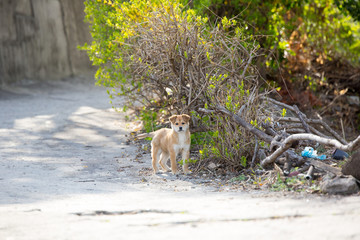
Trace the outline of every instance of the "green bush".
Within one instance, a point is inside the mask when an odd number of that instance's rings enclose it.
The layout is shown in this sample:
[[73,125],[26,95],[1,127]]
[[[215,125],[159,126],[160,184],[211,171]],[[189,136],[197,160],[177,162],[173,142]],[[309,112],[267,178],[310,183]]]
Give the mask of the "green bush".
[[[281,61],[297,54],[304,54],[313,55],[319,62],[323,62],[326,58],[341,57],[358,64],[360,52],[360,25],[358,21],[360,20],[360,3],[355,0],[317,0],[313,1],[297,0],[268,0],[264,1],[260,0],[200,0],[195,2],[194,6],[197,12],[210,16],[214,16],[214,12],[218,16],[231,18],[236,16],[247,23],[246,29],[246,33],[255,36],[259,36],[259,43],[268,53],[275,54],[277,60]],[[269,57],[267,65],[276,65],[273,58]]]
[[[259,44],[251,35],[245,34],[245,27],[235,20],[224,17],[214,24],[205,17],[198,16],[194,10],[185,8],[177,0],[141,0],[137,2],[89,0],[86,3],[87,20],[91,23],[91,32],[95,42],[84,46],[94,64],[99,67],[96,77],[99,84],[112,88],[111,96],[125,96],[128,101],[126,107],[140,107],[144,120],[154,121],[154,117],[164,117],[178,113],[191,113],[193,127],[206,126],[207,132],[193,135],[193,141],[201,146],[200,155],[204,158],[217,158],[233,169],[247,167],[246,159],[251,159],[253,148],[253,141],[251,135],[240,128],[227,117],[214,114],[207,116],[198,111],[199,108],[212,109],[219,105],[225,106],[229,111],[240,114],[246,121],[260,124],[262,118],[258,95],[259,83],[259,76],[254,64],[258,54]],[[146,125],[148,130],[153,130],[153,125]],[[148,114],[156,111],[155,115]]]

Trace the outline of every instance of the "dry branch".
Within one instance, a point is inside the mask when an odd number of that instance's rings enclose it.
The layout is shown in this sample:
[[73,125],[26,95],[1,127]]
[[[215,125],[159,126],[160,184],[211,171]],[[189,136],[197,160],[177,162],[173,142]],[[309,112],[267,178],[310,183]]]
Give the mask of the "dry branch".
[[[323,121],[319,119],[305,119],[306,123],[308,123],[320,125],[335,138],[340,142],[345,145],[349,143],[345,140],[330,127]],[[297,118],[291,117],[283,117],[276,119],[276,121],[283,122],[299,122],[301,121]]]
[[235,122],[244,128],[248,131],[260,138],[269,143],[273,140],[273,138],[255,127],[245,121],[239,116],[238,115],[231,112],[224,107],[222,106],[218,106],[217,105],[216,110],[211,110],[200,108],[198,110],[205,113],[210,113],[219,112],[228,116],[232,118],[234,122]]
[[258,153],[258,140],[256,136],[255,137],[255,146],[253,155],[251,163],[251,167],[252,169],[255,165],[255,161]]
[[334,139],[329,139],[317,136],[313,134],[309,134],[305,133],[306,134],[295,134],[288,137],[281,143],[279,148],[273,153],[269,156],[264,159],[261,163],[261,166],[265,166],[269,164],[274,163],[277,158],[278,157],[290,148],[292,144],[296,141],[305,140],[311,140],[319,143],[324,145],[331,146],[335,147],[344,151],[352,151],[360,147],[360,136],[359,136],[353,141],[348,144],[345,145]]
[[289,122],[300,122],[304,128],[306,133],[311,133],[311,132],[317,135],[324,137],[327,135],[320,132],[309,124],[314,124],[322,126],[323,128],[335,138],[343,144],[348,144],[348,142],[338,134],[327,124],[322,120],[320,119],[308,119],[305,114],[300,111],[296,105],[292,106],[286,104],[267,97],[262,97],[261,99],[272,103],[290,110],[298,116],[298,118],[290,117],[283,117],[275,119],[275,121],[282,122],[282,121]]
[[[344,144],[339,141],[335,139],[330,139],[326,137],[323,137],[308,133],[300,134],[288,135],[284,132],[282,138],[280,135],[272,136],[269,135],[256,128],[242,119],[240,116],[231,112],[222,106],[218,106],[213,110],[200,108],[199,111],[209,114],[220,113],[224,114],[230,117],[233,121],[253,134],[257,137],[269,143],[274,147],[278,147],[271,155],[267,157],[261,162],[261,166],[265,166],[275,162],[276,159],[286,152],[287,153],[288,161],[293,160],[296,162],[300,163],[301,157],[291,150],[289,150],[295,142],[302,140],[308,140],[316,142],[327,146],[331,146],[335,147],[344,151],[351,151],[355,150],[360,147],[360,135],[353,141],[347,144]],[[317,162],[312,163],[315,167],[323,169],[337,174],[340,171],[336,171],[332,168],[324,163],[320,164]]]
[[[284,103],[277,101],[274,99],[267,97],[261,97],[261,99],[272,103],[274,104],[290,110],[295,113],[296,113],[296,109],[294,107]],[[304,113],[300,112],[300,113],[303,117],[307,117],[306,116]]]
[[309,127],[310,126],[306,123],[302,113],[300,111],[298,107],[296,106],[298,105],[294,105],[293,108],[295,109],[295,113],[296,113],[300,121],[304,128],[306,133],[311,133]]

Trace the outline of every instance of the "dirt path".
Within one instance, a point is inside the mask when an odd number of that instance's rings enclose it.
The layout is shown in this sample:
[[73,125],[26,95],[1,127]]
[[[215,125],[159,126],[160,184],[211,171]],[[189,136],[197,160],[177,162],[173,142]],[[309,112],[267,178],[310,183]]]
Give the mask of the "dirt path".
[[360,239],[360,201],[358,196],[344,197],[323,197],[308,195],[285,196],[284,194],[270,194],[262,192],[226,191],[219,192],[216,187],[206,185],[202,179],[166,174],[155,176],[150,173],[150,156],[146,154],[139,157],[135,147],[127,144],[125,136],[128,132],[124,116],[112,110],[106,93],[103,88],[94,87],[92,83],[74,79],[61,82],[34,84],[12,87],[12,90],[0,90],[0,239],[153,239],[217,239],[221,238],[240,239],[245,236],[251,239],[317,239]]

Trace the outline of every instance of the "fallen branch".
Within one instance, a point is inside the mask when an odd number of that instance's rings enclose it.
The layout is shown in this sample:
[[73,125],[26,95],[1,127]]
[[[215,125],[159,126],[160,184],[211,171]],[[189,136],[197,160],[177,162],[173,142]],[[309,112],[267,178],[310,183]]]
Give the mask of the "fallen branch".
[[[323,121],[319,119],[305,119],[305,122],[309,124],[309,123],[316,124],[323,126],[326,131],[327,131],[335,138],[340,142],[343,144],[347,144],[349,143],[345,140],[338,134],[332,129]],[[282,117],[275,120],[280,122],[282,121],[287,122],[301,122],[298,118],[290,117]]]
[[230,117],[238,124],[253,134],[266,142],[271,143],[271,142],[273,138],[267,134],[243,120],[240,116],[231,112],[224,107],[222,106],[217,106],[215,110],[210,110],[202,108],[199,108],[198,110],[205,113],[210,113],[219,112],[229,116]]
[[261,165],[263,167],[269,164],[274,163],[277,158],[286,151],[290,148],[293,143],[293,142],[301,140],[311,140],[319,143],[324,145],[336,147],[338,149],[345,151],[351,151],[355,150],[359,147],[360,143],[360,136],[359,136],[353,141],[348,144],[345,145],[334,139],[329,139],[317,136],[313,134],[309,134],[305,133],[306,134],[295,134],[288,137],[279,145],[280,147],[274,152],[269,156],[262,160]]
[[[288,136],[286,135],[279,139],[277,139],[282,137],[278,135],[273,137],[256,128],[242,119],[240,116],[231,112],[222,106],[218,106],[213,110],[199,108],[199,111],[209,114],[209,113],[213,114],[218,112],[226,115],[230,117],[238,124],[253,134],[257,137],[272,145],[278,147],[272,154],[261,161],[261,166],[265,166],[274,163],[276,159],[286,152],[288,153],[288,157],[290,157],[296,161],[294,162],[299,162],[303,158],[299,156],[293,151],[288,149],[295,143],[301,140],[308,140],[316,142],[327,146],[331,146],[335,147],[344,151],[353,151],[360,147],[360,135],[353,141],[347,144],[343,144],[343,143],[335,139],[331,139],[324,137],[319,136],[309,133],[300,134],[296,134]],[[337,174],[339,171],[333,169],[325,164],[317,162],[310,162],[315,167],[320,168]],[[310,119],[304,118],[305,122]],[[272,129],[269,127],[270,131]]]
[[[301,128],[303,125],[300,123],[288,123],[290,124],[279,125],[279,128],[278,126],[277,130],[282,129],[287,129],[287,132],[290,133],[305,133],[305,130],[301,129]],[[312,133],[319,136],[326,138],[330,138],[330,136],[328,136],[322,133],[315,128],[310,125],[308,125],[310,130],[310,133]],[[302,130],[300,132],[299,129],[300,129]]]
[[308,119],[304,113],[302,113],[296,105],[292,106],[286,104],[267,97],[262,97],[263,100],[270,102],[277,105],[288,109],[295,113],[298,117],[299,118],[289,117],[284,117],[276,119],[274,120],[279,121],[296,122],[300,122],[304,128],[306,133],[310,133],[312,132],[318,135],[323,136],[325,135],[321,133],[311,126],[308,124],[316,124],[320,125],[335,138],[343,144],[348,144],[348,142],[338,134],[323,121],[324,120],[318,119]]
[[[295,113],[296,113],[296,109],[293,107],[287,104],[277,101],[274,99],[267,97],[262,97],[260,98],[264,100],[272,103],[282,107],[285,108],[289,109],[290,110]],[[302,116],[305,117],[306,117],[305,114],[299,111]]]
[[[257,137],[270,144],[272,143],[276,145],[273,137],[277,138],[278,136],[270,136],[272,135],[276,135],[277,133],[269,126],[268,125],[268,130],[271,135],[269,135],[256,128],[242,119],[241,117],[236,114],[231,113],[231,112],[224,107],[222,106],[218,106],[217,105],[216,110],[212,110],[203,108],[199,108],[198,111],[203,112],[209,114],[213,114],[217,112],[219,112],[229,116],[238,124],[255,135]],[[302,157],[298,155],[293,151],[288,149],[287,154],[288,152],[288,158],[296,163],[297,163],[301,162],[302,158]],[[290,146],[292,145],[291,143]]]

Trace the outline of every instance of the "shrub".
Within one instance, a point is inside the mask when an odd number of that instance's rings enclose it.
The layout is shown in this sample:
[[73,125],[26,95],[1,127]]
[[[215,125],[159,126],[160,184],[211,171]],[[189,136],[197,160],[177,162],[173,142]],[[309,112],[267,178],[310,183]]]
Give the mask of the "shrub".
[[[320,63],[330,57],[343,57],[358,64],[358,57],[360,53],[360,47],[359,42],[360,38],[359,9],[360,4],[355,0],[318,0],[312,1],[294,0],[282,0],[278,1],[270,0],[234,0],[230,1],[224,0],[200,0],[195,2],[195,7],[199,13],[212,16],[215,14],[219,16],[231,18],[237,16],[247,23],[247,34],[266,36],[260,39],[261,46],[271,52],[276,54],[278,60],[282,60],[304,52],[308,58],[312,54]],[[271,61],[267,64],[273,64]]]
[[247,166],[246,159],[250,159],[253,147],[252,137],[226,117],[216,115],[204,116],[197,110],[201,108],[212,108],[220,105],[224,106],[233,113],[239,113],[245,120],[250,121],[256,126],[261,123],[261,112],[258,106],[258,98],[259,80],[257,71],[253,64],[258,54],[259,44],[250,36],[244,34],[244,30],[238,22],[233,19],[222,18],[215,24],[211,24],[208,19],[196,15],[194,11],[190,9],[185,10],[179,2],[162,0],[129,2],[113,1],[95,1],[87,0],[86,5],[87,18],[91,24],[94,41],[91,46],[84,46],[88,51],[90,58],[99,68],[97,75],[98,82],[113,88],[111,96],[115,95],[124,96],[129,100],[127,106],[134,107],[136,102],[142,105],[142,110],[158,112],[157,116],[167,116],[177,113],[188,113],[192,115],[193,127],[205,126],[206,131],[202,134],[193,135],[193,141],[201,145],[200,155],[205,158],[214,157],[219,159],[232,168],[242,168]]

